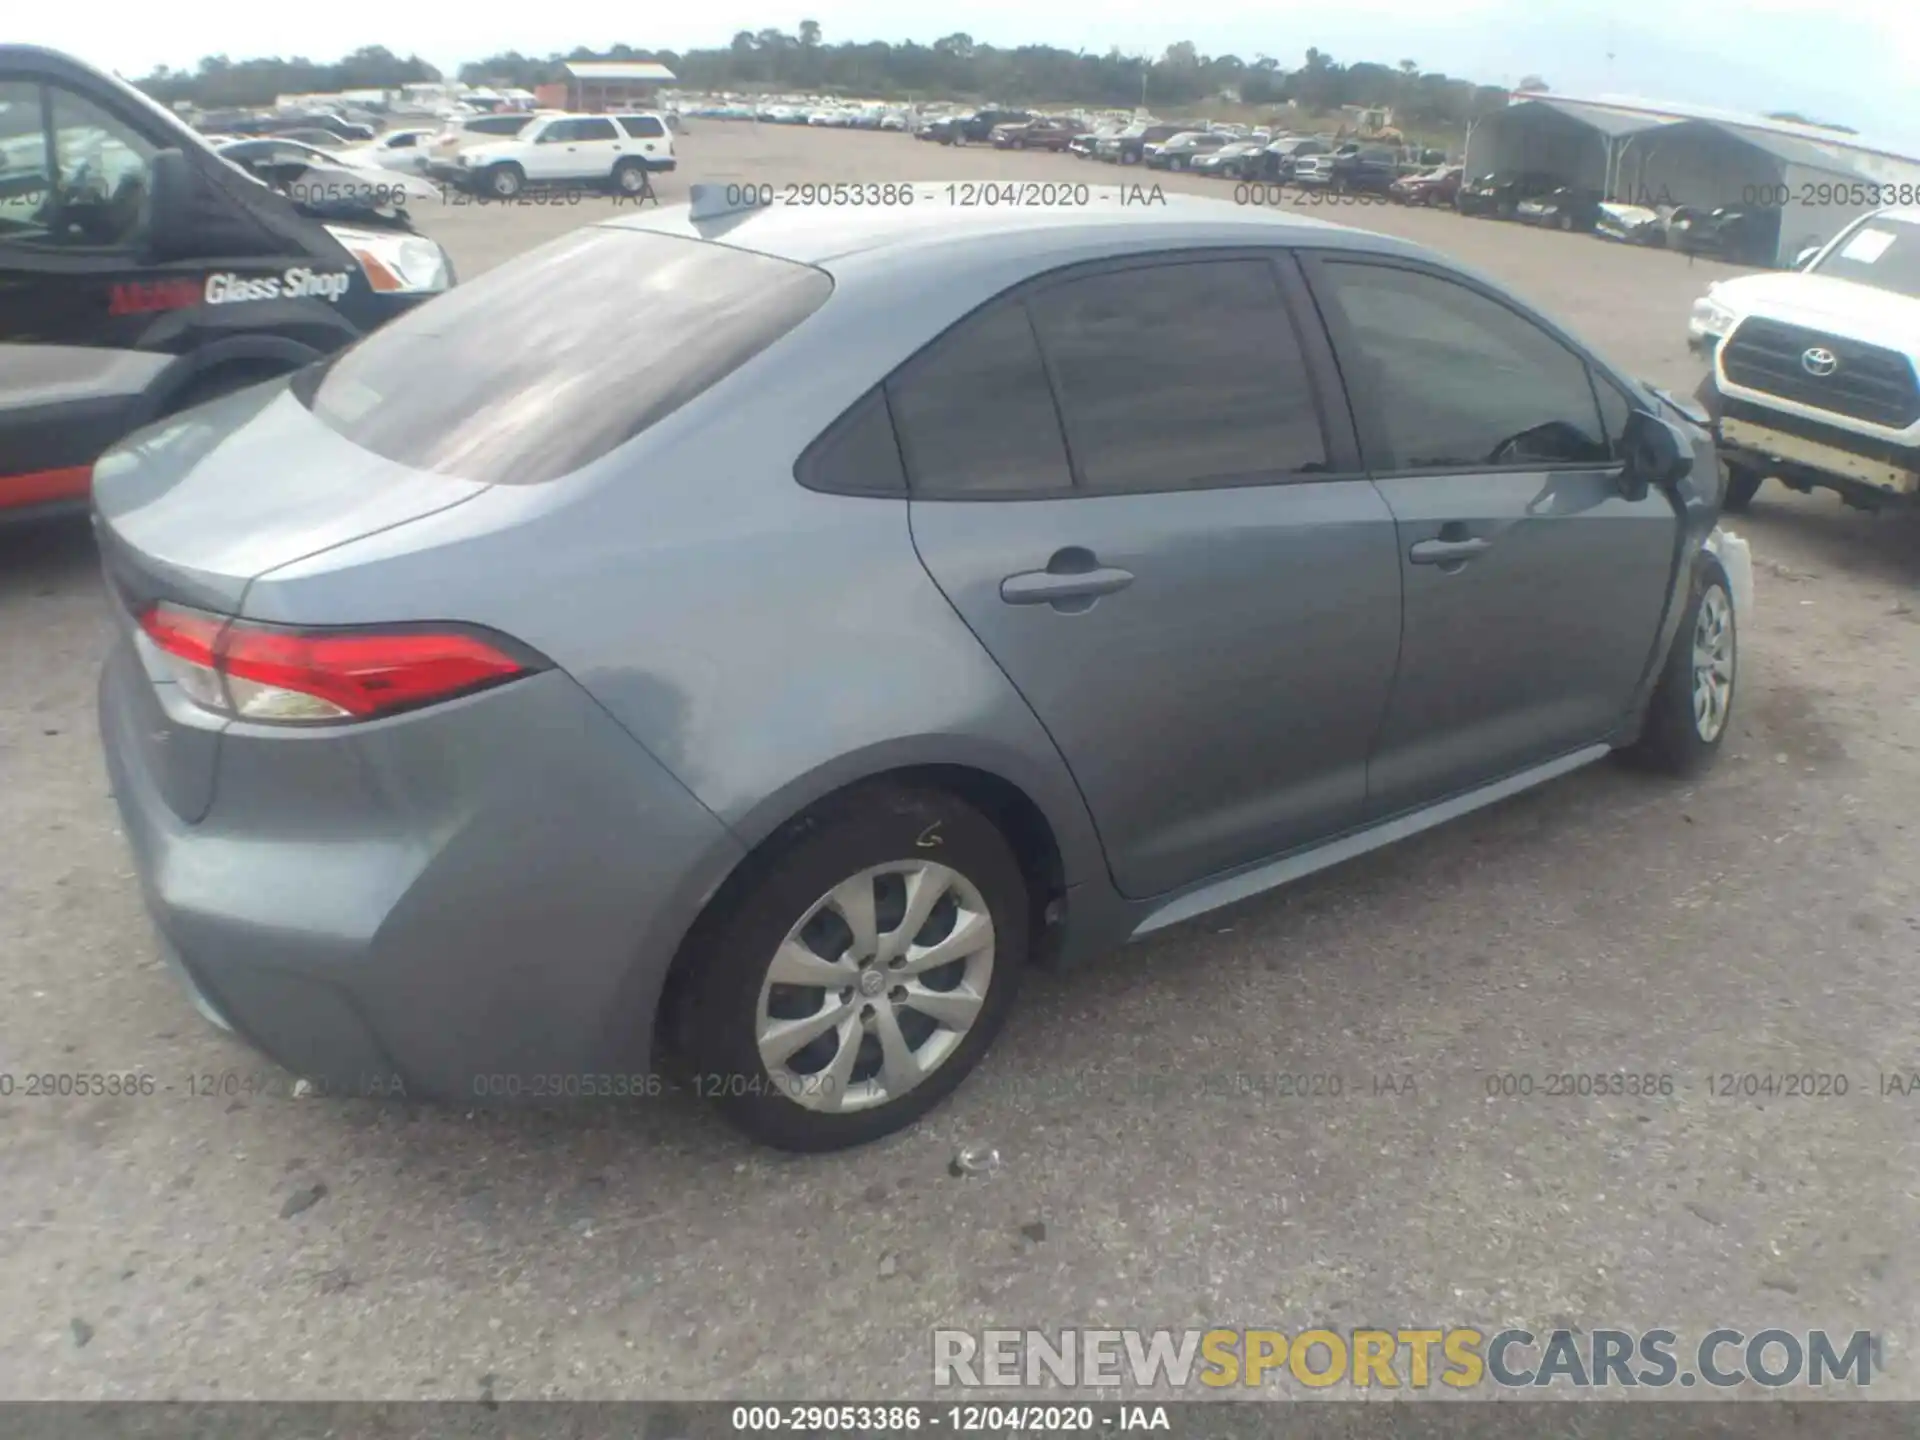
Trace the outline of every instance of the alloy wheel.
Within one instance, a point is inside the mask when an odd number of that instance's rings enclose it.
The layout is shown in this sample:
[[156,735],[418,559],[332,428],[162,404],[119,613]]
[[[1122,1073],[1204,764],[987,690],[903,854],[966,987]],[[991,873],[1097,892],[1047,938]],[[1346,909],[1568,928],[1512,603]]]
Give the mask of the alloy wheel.
[[818,899],[792,927],[769,962],[756,1009],[756,1043],[767,1072],[784,1093],[806,1108],[838,1112],[868,1109],[896,1100],[923,1082],[956,1052],[982,1010],[994,975],[994,922],[978,887],[956,869],[928,861],[906,860],[870,867],[847,878]]
[[1731,604],[1726,591],[1716,584],[1705,592],[1698,610],[1693,639],[1693,709],[1696,731],[1702,740],[1710,743],[1717,739],[1725,726],[1731,703],[1735,669],[1735,637]]

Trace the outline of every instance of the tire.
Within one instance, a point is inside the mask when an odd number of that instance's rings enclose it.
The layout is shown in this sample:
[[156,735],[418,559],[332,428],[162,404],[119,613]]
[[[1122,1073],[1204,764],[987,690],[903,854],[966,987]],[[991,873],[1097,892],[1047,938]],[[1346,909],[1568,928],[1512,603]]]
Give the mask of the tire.
[[[1699,774],[1714,761],[1724,740],[1737,698],[1738,670],[1738,639],[1729,581],[1718,561],[1704,552],[1697,558],[1685,610],[1647,711],[1641,737],[1622,753],[1625,759],[1643,768],[1680,776]],[[1724,673],[1724,691],[1702,678],[1703,667],[1713,674]],[[1700,696],[1704,688],[1720,696],[1717,706]]]
[[1762,472],[1729,462],[1727,466],[1728,476],[1726,489],[1722,502],[1722,510],[1731,513],[1745,513],[1750,509],[1751,503],[1766,477]]
[[230,364],[209,371],[190,380],[176,395],[166,402],[158,416],[171,416],[286,373],[284,369],[258,364]]
[[620,195],[637,195],[643,193],[648,186],[647,168],[644,162],[627,159],[620,162],[614,167],[611,177],[612,188]]
[[[955,1089],[984,1055],[1012,1008],[1028,949],[1032,918],[1029,892],[1013,851],[999,830],[974,808],[940,791],[873,783],[847,792],[787,827],[724,891],[713,922],[691,937],[677,1044],[697,1072],[696,1088],[749,1137],[785,1151],[824,1152],[870,1142],[912,1123]],[[911,971],[894,972],[895,953],[953,943],[964,921],[975,941],[985,923],[988,940],[914,979]],[[968,991],[982,1000],[962,1030],[900,1002],[906,984],[929,998]],[[917,946],[900,932],[912,874],[942,886]],[[830,1012],[840,1016],[783,1057],[762,1056],[761,1033],[785,1023],[823,1019]],[[869,897],[877,913],[876,940],[866,964],[848,962],[859,946],[842,895]],[[912,1060],[931,1065],[889,1097],[882,1030],[907,1043]],[[797,952],[787,974],[832,977],[831,967],[844,967],[847,987],[773,981],[774,958]]]
[[1572,232],[1575,227],[1573,217],[1569,214],[1563,213],[1558,218],[1558,227],[1564,232]]
[[495,165],[484,173],[483,182],[488,192],[496,198],[510,199],[519,195],[525,187],[525,176],[519,166],[509,163]]

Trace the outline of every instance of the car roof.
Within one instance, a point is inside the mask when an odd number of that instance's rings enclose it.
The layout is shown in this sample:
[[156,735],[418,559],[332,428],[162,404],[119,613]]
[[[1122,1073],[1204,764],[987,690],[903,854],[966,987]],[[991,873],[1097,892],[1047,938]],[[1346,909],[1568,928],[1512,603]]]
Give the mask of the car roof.
[[[899,182],[915,191],[914,203],[864,207],[852,205],[777,205],[694,220],[690,203],[602,221],[603,226],[702,238],[832,271],[851,256],[884,256],[904,267],[941,265],[943,254],[989,246],[1033,260],[1037,269],[1050,262],[1069,263],[1092,246],[1116,254],[1164,249],[1261,245],[1333,247],[1422,256],[1432,253],[1413,243],[1297,213],[1176,192],[1163,194],[1165,203],[1122,204],[1106,186],[1094,186],[1091,202],[1083,206],[953,205],[941,198],[951,182]],[[1151,192],[1156,186],[1124,186],[1124,193]]]

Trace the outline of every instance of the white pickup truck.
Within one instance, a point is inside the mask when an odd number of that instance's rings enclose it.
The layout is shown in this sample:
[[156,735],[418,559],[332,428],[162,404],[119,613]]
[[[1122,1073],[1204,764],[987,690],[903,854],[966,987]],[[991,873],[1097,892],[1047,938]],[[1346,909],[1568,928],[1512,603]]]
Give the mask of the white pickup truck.
[[1697,397],[1713,420],[1720,453],[1729,470],[1724,509],[1742,511],[1769,475],[1802,492],[1825,487],[1861,509],[1920,500],[1920,208],[1899,208],[1862,216],[1816,252],[1805,253],[1794,270],[1716,282],[1694,306],[1688,329],[1690,347],[1711,355],[1712,367]]

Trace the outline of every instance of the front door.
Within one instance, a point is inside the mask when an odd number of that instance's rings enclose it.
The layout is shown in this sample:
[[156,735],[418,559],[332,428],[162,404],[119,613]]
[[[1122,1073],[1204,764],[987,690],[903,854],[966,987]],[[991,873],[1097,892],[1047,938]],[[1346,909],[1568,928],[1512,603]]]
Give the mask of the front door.
[[1622,494],[1621,440],[1632,403],[1609,379],[1541,323],[1487,292],[1418,266],[1323,257],[1309,265],[1350,385],[1369,460],[1397,523],[1406,610],[1399,671],[1370,773],[1370,814],[1385,816],[1458,793],[1607,738],[1624,720],[1656,643],[1681,527],[1674,499],[1658,488],[1637,501]]
[[544,182],[579,181],[606,178],[611,172],[615,157],[614,148],[616,136],[614,122],[608,117],[575,117],[554,121],[541,131],[535,144],[527,148],[527,174],[530,179]]
[[153,331],[169,328],[170,313],[201,304],[205,267],[147,263],[149,164],[158,143],[78,90],[27,71],[0,72],[0,513],[84,496],[93,459],[137,422],[145,391],[172,358],[153,342]]
[[913,538],[930,573],[1046,726],[1086,798],[1120,892],[1152,896],[1354,827],[1363,815],[1366,755],[1384,708],[1399,642],[1400,582],[1393,518],[1364,475],[1320,331],[1295,328],[1307,304],[1290,256],[1167,258],[1081,270],[995,303],[949,331],[887,385],[909,472]]

